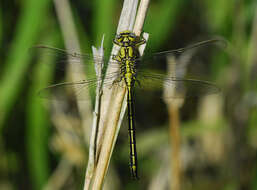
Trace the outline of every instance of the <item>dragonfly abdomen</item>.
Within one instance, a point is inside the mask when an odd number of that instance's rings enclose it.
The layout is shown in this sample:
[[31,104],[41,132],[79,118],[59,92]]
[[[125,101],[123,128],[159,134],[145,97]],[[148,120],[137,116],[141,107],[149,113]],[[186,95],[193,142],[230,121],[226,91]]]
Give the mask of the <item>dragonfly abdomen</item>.
[[134,100],[132,90],[129,86],[128,88],[127,100],[128,114],[128,129],[130,145],[130,167],[132,176],[134,179],[138,179],[137,166],[137,159],[136,142],[135,126],[135,122],[134,105]]

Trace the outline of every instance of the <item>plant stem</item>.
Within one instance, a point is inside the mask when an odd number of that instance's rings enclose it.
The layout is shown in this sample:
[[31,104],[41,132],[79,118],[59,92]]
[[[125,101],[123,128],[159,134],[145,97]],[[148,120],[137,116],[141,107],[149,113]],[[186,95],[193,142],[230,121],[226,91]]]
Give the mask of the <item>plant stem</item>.
[[[180,98],[176,99],[170,98],[165,98],[165,102],[167,105],[169,116],[169,126],[170,132],[171,148],[170,155],[171,163],[170,161],[172,182],[170,185],[170,189],[175,190],[180,190],[181,182],[181,172],[180,151],[180,128],[179,111],[180,107],[184,104],[184,99]],[[176,61],[174,57],[170,56],[167,61],[168,61],[168,69],[167,67],[168,73],[168,77],[176,77]],[[181,92],[176,91],[176,84],[172,89],[170,86],[168,87],[164,85],[164,97],[174,97]]]
[[[91,184],[92,184],[91,189],[102,189],[104,178],[106,174],[111,156],[114,146],[126,108],[126,104],[124,103],[126,94],[126,88],[120,88],[114,85],[111,89],[104,89],[103,100],[109,100],[107,101],[103,101],[103,104],[101,106],[101,111],[100,113],[101,117],[99,125],[99,133],[97,134],[96,161],[96,166],[94,179]],[[117,32],[118,33],[124,30],[132,30],[135,18],[137,7],[138,1],[125,0],[122,11]],[[143,16],[139,16],[136,18],[143,21],[136,21],[136,23],[141,23],[141,25],[136,28],[137,34],[141,35],[140,34],[143,25],[142,24],[145,18],[145,14],[139,14]],[[112,55],[118,54],[119,47],[115,45],[114,46],[112,51]],[[107,74],[114,72],[113,68],[107,68]],[[141,1],[143,4],[150,1]]]
[[171,104],[170,104],[168,108],[169,115],[170,121],[170,125],[169,130],[170,128],[170,138],[172,147],[171,150],[171,168],[172,174],[171,174],[173,178],[172,179],[172,183],[170,187],[171,190],[180,190],[181,178],[181,171],[180,152],[180,126],[179,113],[179,109],[178,107]]
[[[68,1],[66,0],[54,0],[55,6],[57,13],[58,18],[60,23],[63,35],[66,48],[71,52],[81,53],[80,52],[80,47],[75,26],[73,21],[71,9]],[[90,129],[89,126],[91,126],[92,116],[91,110],[92,105],[91,105],[90,101],[79,101],[79,103],[77,98],[77,103],[80,115],[82,119],[82,125],[84,133],[84,137],[86,144],[89,144]],[[69,64],[68,68],[68,78],[72,81],[78,81],[82,80],[86,78],[85,74],[81,69],[80,67],[76,67],[76,64]],[[86,99],[90,99],[89,96],[89,92],[85,90],[83,90],[83,95]],[[80,60],[81,64],[84,60]]]
[[[86,171],[86,175],[84,185],[84,190],[85,190],[89,189],[90,183],[94,173],[96,156],[96,145],[97,133],[99,124],[100,112],[101,100],[102,94],[101,96],[102,86],[102,82],[103,81],[99,80],[96,90],[96,99],[92,125],[89,152],[89,156],[88,163]],[[100,79],[102,78],[102,67],[104,63],[103,60],[99,63],[99,60],[95,60],[95,69],[97,77]],[[103,57],[104,55],[104,49],[103,47],[104,37],[103,35],[101,46],[98,51],[95,47],[92,47],[94,57]]]

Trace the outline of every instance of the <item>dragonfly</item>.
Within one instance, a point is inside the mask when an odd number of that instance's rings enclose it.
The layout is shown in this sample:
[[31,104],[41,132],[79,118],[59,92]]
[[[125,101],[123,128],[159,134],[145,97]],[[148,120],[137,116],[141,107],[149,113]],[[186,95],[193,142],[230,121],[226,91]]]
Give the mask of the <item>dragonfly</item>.
[[[84,89],[91,89],[101,82],[103,86],[108,86],[116,85],[127,89],[128,129],[130,153],[130,168],[133,179],[138,179],[138,166],[136,145],[135,122],[135,110],[134,106],[135,88],[146,89],[165,87],[173,89],[174,93],[170,94],[164,98],[178,98],[195,97],[210,94],[217,93],[221,90],[216,85],[208,81],[204,80],[191,79],[185,78],[186,67],[185,63],[177,62],[172,63],[174,67],[173,75],[168,75],[156,69],[150,69],[160,66],[160,64],[167,61],[167,57],[175,57],[187,52],[194,52],[197,48],[206,46],[212,44],[219,44],[226,45],[225,41],[217,38],[196,43],[192,45],[182,48],[160,52],[149,56],[140,56],[139,49],[140,46],[146,43],[146,41],[142,36],[137,36],[132,32],[128,30],[118,33],[112,42],[117,45],[121,48],[116,55],[112,55],[112,60],[106,59],[102,68],[104,74],[100,77],[93,76],[81,81],[69,82],[65,82],[51,85],[39,91],[39,96],[48,98],[60,90],[65,91],[66,88],[76,88],[75,93],[77,93],[77,98],[83,100],[83,96],[79,96]],[[88,54],[81,54],[69,52],[64,50],[47,46],[38,46],[36,47],[58,56],[60,63],[74,64],[78,66],[83,70],[90,64],[93,62],[102,62],[103,57],[99,57]],[[112,67],[117,70],[108,74],[108,72],[104,73],[107,67]],[[66,64],[62,64],[60,68],[64,68]],[[81,60],[85,60],[86,64],[81,62]]]

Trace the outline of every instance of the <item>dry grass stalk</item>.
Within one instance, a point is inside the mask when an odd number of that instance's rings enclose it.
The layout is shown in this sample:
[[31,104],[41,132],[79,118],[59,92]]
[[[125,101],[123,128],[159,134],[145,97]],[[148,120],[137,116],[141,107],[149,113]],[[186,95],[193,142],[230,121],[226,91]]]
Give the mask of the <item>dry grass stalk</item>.
[[[68,51],[73,52],[80,53],[80,47],[78,39],[77,34],[73,20],[71,9],[68,1],[66,0],[54,0],[55,7],[62,31],[66,48]],[[77,99],[77,103],[79,110],[80,115],[82,119],[82,126],[84,133],[84,138],[87,144],[89,144],[89,140],[90,130],[89,126],[91,126],[92,116],[92,111],[91,113],[92,108],[90,101],[78,101]],[[68,69],[67,67],[68,72],[68,76],[69,80],[74,81],[79,81],[85,79],[86,77],[85,73],[79,68],[81,67],[76,67],[76,64],[69,64]],[[84,90],[82,95],[86,98],[84,99],[89,99],[89,92],[85,90]],[[79,61],[82,63],[83,61],[84,60]]]
[[180,130],[179,108],[177,106],[173,106],[172,104],[168,106],[169,117],[170,119],[169,125],[170,133],[170,138],[172,146],[171,147],[171,169],[173,178],[172,181],[170,188],[170,189],[175,190],[180,190],[181,188],[181,171],[180,152],[180,134],[179,130]]
[[[126,88],[120,88],[114,85],[111,89],[105,89],[103,96],[104,103],[102,104],[100,114],[99,132],[97,135],[96,165],[94,178],[91,183],[91,189],[102,189],[104,178],[106,174],[111,156],[116,139],[120,126],[123,117],[126,109],[126,104],[124,103],[126,94]],[[133,1],[125,0],[124,3],[117,32],[118,33],[124,30],[132,30],[135,18],[138,1]],[[113,49],[112,54],[117,54],[119,47],[114,45]],[[137,27],[137,31],[133,31],[139,34],[143,28]],[[108,74],[114,71],[107,69]],[[146,19],[143,17],[137,17],[137,19]],[[143,3],[150,1],[140,1]],[[145,13],[140,15],[146,15]],[[137,23],[142,23],[141,21]]]
[[[102,93],[102,81],[100,80],[99,81],[96,88],[96,99],[93,117],[93,121],[91,129],[91,134],[89,151],[89,155],[87,168],[86,173],[84,185],[84,189],[89,189],[91,179],[92,179],[94,173],[96,156],[96,141],[98,128],[99,124],[100,112],[101,101]],[[102,67],[104,63],[103,60],[100,63],[99,60],[95,60],[95,66],[96,76],[100,79],[102,78]],[[98,51],[95,47],[92,47],[94,57],[103,57],[104,55],[104,49],[103,47],[104,37],[103,35],[101,46]]]
[[[80,47],[78,39],[77,34],[73,20],[71,9],[68,0],[54,0],[55,7],[63,35],[64,40],[66,48],[69,52],[73,52],[80,53]],[[46,189],[56,189],[61,186],[65,183],[74,163],[70,163],[66,160],[65,155],[69,154],[69,152],[63,152],[64,155],[62,160],[53,174],[45,188]],[[77,99],[76,98],[79,111],[82,121],[82,131],[85,143],[89,145],[89,138],[90,132],[89,134],[90,129],[89,127],[91,123],[92,118],[91,105],[90,101],[86,101],[82,102]],[[78,142],[73,142],[74,139],[70,139],[62,130],[65,125],[59,123],[57,119],[61,117],[66,119],[65,113],[61,110],[57,111],[59,112],[53,115],[53,119],[59,133],[57,136],[63,140],[64,144],[70,144],[70,146],[74,145]],[[85,79],[85,73],[79,68],[74,64],[68,64],[67,70],[68,76],[68,80],[73,81],[79,81]],[[85,99],[89,99],[89,95],[88,91],[83,90],[84,95]],[[71,126],[75,124],[66,123]],[[72,131],[72,133],[76,134],[76,131]],[[59,104],[61,102],[55,102]],[[58,114],[60,117],[56,117]],[[57,107],[62,107],[61,105]],[[80,61],[83,62],[83,60]],[[83,156],[83,150],[82,153]]]
[[[183,105],[184,101],[184,99],[178,98],[173,99],[171,98],[165,98],[165,101],[167,105],[169,116],[169,127],[170,131],[171,149],[170,154],[171,152],[171,164],[170,162],[171,170],[172,182],[170,185],[170,189],[175,190],[180,190],[181,182],[181,172],[180,151],[180,131],[179,133],[180,127],[179,110],[182,105]],[[174,57],[168,57],[168,77],[176,77],[176,61]],[[166,85],[164,88],[164,97],[176,97],[179,92],[177,92],[175,87],[174,85],[174,89],[169,87],[165,89]]]

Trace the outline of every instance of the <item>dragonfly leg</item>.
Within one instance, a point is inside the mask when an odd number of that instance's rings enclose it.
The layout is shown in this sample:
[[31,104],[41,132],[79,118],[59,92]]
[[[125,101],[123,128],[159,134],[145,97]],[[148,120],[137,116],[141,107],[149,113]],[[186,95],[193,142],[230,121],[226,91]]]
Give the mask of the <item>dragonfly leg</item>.
[[141,37],[137,37],[139,38],[137,42],[136,41],[136,46],[139,46],[146,43],[146,39],[142,36]]
[[[122,76],[118,76],[112,83],[112,86],[117,84],[121,82],[123,80]],[[110,86],[110,88],[111,88],[111,87]]]
[[139,80],[135,79],[135,81],[138,85],[141,89],[141,82]]
[[118,62],[121,62],[121,59],[119,55],[112,55],[112,59]]
[[118,77],[114,80],[112,84],[114,84],[120,82],[121,82],[122,78],[120,75],[119,77]]

